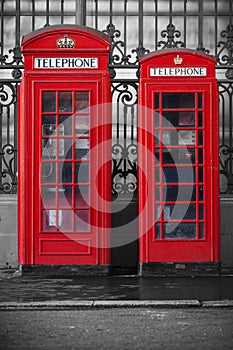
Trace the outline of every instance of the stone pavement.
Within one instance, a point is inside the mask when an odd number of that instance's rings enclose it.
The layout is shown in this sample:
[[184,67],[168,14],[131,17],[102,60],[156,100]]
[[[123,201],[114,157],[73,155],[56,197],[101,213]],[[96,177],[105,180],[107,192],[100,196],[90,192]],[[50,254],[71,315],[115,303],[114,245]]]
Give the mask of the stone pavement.
[[182,277],[150,277],[128,276],[94,276],[70,278],[58,277],[48,277],[22,276],[17,272],[6,270],[0,270],[0,310],[4,309],[35,308],[56,308],[101,307],[132,307],[139,306],[144,307],[148,306],[159,307],[233,307],[233,275]]

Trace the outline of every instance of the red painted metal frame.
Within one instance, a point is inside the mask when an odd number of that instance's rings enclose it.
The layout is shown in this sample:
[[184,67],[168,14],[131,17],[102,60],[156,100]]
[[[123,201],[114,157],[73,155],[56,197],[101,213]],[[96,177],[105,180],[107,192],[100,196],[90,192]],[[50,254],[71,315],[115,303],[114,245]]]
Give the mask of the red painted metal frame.
[[[108,37],[97,31],[73,25],[64,25],[60,26],[53,26],[36,31],[23,38],[22,49],[25,59],[25,70],[19,92],[20,99],[19,108],[19,177],[18,210],[19,264],[77,264],[81,265],[96,264],[105,265],[110,263],[110,238],[111,216],[110,212],[111,198],[111,117],[110,103],[111,99],[110,77],[108,70],[108,56],[110,48]],[[40,174],[41,170],[41,142],[42,138],[41,127],[41,92],[49,90],[58,91],[89,91],[91,96],[90,113],[93,122],[90,134],[90,147],[92,154],[90,161],[91,183],[96,186],[96,191],[91,196],[91,218],[92,228],[90,233],[74,233],[67,235],[60,233],[42,233],[40,229],[41,215]],[[42,69],[34,68],[34,61],[36,57],[42,58],[57,57],[94,57],[98,59],[98,68],[90,69]],[[58,49],[55,42],[65,35],[75,40],[75,48]],[[51,254],[42,255],[40,249],[43,240],[51,241],[48,246],[52,248]],[[62,245],[66,242],[68,251],[60,252]],[[93,240],[89,247],[82,243],[88,240]],[[98,196],[102,197],[105,201],[99,200]],[[105,165],[98,169],[99,164]],[[58,248],[59,254],[55,253]]]
[[[219,134],[218,97],[218,88],[215,76],[215,60],[211,57],[189,50],[166,50],[150,54],[141,60],[141,66],[139,92],[138,140],[138,145],[139,219],[140,263],[157,262],[220,262],[220,246],[219,237],[220,233],[219,212]],[[203,129],[204,143],[203,151],[204,155],[204,204],[205,208],[204,215],[204,237],[195,239],[171,238],[167,239],[162,237],[158,240],[155,235],[155,175],[154,170],[155,158],[154,153],[155,149],[154,140],[154,93],[177,93],[202,93],[204,105],[203,110],[204,125]],[[181,67],[206,67],[208,76],[202,77],[150,77],[150,67],[177,67],[174,63],[174,58],[178,55],[184,59]],[[197,135],[197,125],[194,131]],[[196,163],[195,170],[200,165]],[[156,111],[161,114],[162,110]],[[196,218],[197,224],[200,220]],[[161,219],[162,223],[166,220]]]

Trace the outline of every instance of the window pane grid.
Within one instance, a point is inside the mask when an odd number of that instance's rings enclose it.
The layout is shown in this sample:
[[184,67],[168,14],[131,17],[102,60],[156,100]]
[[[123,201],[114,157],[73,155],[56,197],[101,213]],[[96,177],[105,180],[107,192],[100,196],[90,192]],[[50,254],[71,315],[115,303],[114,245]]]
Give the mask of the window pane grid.
[[89,128],[89,92],[81,91],[42,91],[42,109],[41,113],[42,123],[42,154],[40,182],[41,186],[41,231],[45,233],[50,232],[60,233],[64,232],[85,233],[89,233],[90,211],[90,202],[89,145],[90,141]]
[[[155,164],[154,168],[155,172],[155,192],[154,202],[156,206],[155,215],[155,239],[187,239],[196,240],[205,238],[204,228],[205,218],[205,207],[203,191],[204,186],[204,169],[205,163],[204,150],[203,93],[167,93],[161,92],[154,95],[154,125],[155,137],[154,142]],[[177,200],[178,189],[192,188],[190,201]],[[176,193],[176,198],[169,200],[164,193],[167,186],[171,186]],[[187,210],[181,216],[177,218],[173,208],[180,206],[187,206]],[[173,223],[175,228],[168,233],[166,229],[172,225]],[[182,106],[181,99],[186,98],[187,106]],[[172,125],[167,125],[167,121],[172,123]],[[187,170],[187,176],[183,175]],[[189,179],[188,172],[191,177]]]

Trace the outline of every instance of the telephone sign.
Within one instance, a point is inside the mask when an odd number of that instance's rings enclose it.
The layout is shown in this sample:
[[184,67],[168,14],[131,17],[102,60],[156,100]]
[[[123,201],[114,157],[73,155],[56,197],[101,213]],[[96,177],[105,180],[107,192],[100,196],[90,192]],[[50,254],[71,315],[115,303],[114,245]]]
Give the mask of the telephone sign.
[[219,252],[219,145],[218,96],[218,89],[215,74],[215,58],[189,50],[178,50],[174,49],[152,53],[141,59],[141,65],[139,91],[138,140],[139,212],[140,260],[140,268],[142,273],[153,267],[156,272],[156,263],[202,263],[217,267],[220,259]]
[[94,271],[96,267],[99,272],[107,272],[110,262],[109,250],[111,182],[111,112],[109,106],[111,100],[110,79],[108,69],[108,59],[110,44],[107,36],[95,30],[73,25],[60,25],[41,29],[25,36],[22,42],[22,50],[25,60],[25,69],[20,90],[19,131],[19,262],[23,267],[41,265],[75,265],[81,267],[86,265]]

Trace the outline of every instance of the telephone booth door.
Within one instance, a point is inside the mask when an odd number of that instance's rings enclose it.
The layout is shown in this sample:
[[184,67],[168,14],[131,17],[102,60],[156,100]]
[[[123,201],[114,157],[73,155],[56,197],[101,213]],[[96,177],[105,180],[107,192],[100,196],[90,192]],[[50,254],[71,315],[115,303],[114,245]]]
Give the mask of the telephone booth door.
[[[218,118],[217,85],[215,79],[210,78],[214,70],[214,60],[201,55],[177,50],[158,54],[142,61],[140,90],[139,129],[139,204],[140,260],[142,267],[147,263],[196,262],[214,262],[219,261],[219,238],[218,149]],[[173,60],[178,56],[183,57],[183,74],[188,71],[191,75],[191,67],[204,67],[209,77],[180,76],[176,77],[167,75],[180,72]],[[155,77],[151,67],[159,67],[158,72],[162,74],[166,72],[167,76]],[[185,70],[185,66],[189,67],[189,71]]]
[[[96,31],[70,25],[70,26],[52,26],[30,34],[24,38],[22,47],[25,58],[25,71],[20,90],[19,147],[19,262],[22,266],[29,265],[86,265],[103,267],[103,273],[107,272],[110,262],[109,249],[110,239],[111,169],[111,134],[110,85],[108,65],[109,42],[106,36]],[[67,42],[73,42],[70,48]]]

